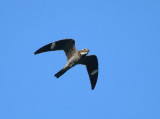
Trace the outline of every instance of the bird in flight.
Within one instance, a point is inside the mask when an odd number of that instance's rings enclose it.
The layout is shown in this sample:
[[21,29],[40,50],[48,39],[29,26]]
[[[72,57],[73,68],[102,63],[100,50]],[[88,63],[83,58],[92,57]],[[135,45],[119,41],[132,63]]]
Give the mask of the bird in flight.
[[92,90],[94,90],[97,81],[98,75],[98,60],[96,56],[97,55],[87,55],[89,51],[89,49],[83,49],[79,51],[75,48],[75,41],[72,39],[61,39],[63,40],[56,41],[48,44],[44,46],[37,50],[34,54],[37,54],[50,51],[60,50],[64,50],[65,53],[67,57],[67,62],[65,66],[57,73],[56,72],[55,77],[59,78],[61,76],[67,71],[71,68],[78,64],[81,64],[86,66],[89,76]]

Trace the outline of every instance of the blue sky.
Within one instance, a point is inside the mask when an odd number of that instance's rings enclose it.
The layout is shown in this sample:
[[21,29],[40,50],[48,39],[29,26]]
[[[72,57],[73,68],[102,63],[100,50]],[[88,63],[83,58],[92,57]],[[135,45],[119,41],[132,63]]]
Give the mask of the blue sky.
[[[160,119],[160,49],[160,1],[158,0],[100,0],[78,0],[80,1],[70,0],[0,0],[0,46],[1,56],[0,69],[1,73],[0,78],[0,119],[87,119]],[[33,54],[37,49],[51,42],[65,38],[72,38],[76,40],[76,49],[90,48],[90,54],[96,54],[99,61],[99,75],[97,84],[94,91],[91,88],[88,75],[85,67],[80,65],[73,68],[58,79],[53,76],[66,64],[66,58],[63,51],[52,52],[36,55]]]

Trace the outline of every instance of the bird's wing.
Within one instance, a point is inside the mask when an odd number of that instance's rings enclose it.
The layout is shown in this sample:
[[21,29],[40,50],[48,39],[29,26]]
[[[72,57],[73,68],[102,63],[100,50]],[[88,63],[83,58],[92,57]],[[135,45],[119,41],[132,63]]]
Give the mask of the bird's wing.
[[90,56],[86,56],[84,60],[81,64],[87,65],[86,66],[90,79],[90,81],[92,88],[93,91],[94,89],[97,81],[98,75],[98,60],[96,56],[94,55],[88,55]]
[[72,39],[64,39],[62,40],[61,40],[54,42],[48,44],[44,46],[37,50],[34,54],[38,54],[44,52],[52,51],[59,50],[64,50],[65,53],[67,57],[67,60],[69,60],[72,55],[76,52],[78,52],[78,51],[75,47],[75,41]]

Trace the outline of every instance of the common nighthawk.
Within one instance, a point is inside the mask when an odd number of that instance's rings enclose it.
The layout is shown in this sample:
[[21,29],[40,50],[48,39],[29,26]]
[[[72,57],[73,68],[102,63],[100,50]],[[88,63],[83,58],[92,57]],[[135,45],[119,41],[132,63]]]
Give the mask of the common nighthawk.
[[68,70],[74,66],[78,64],[86,65],[86,66],[90,79],[92,90],[94,89],[97,81],[98,75],[98,60],[96,56],[95,55],[91,55],[87,56],[87,55],[89,51],[89,49],[83,49],[79,51],[75,48],[75,41],[72,39],[64,39],[62,40],[58,40],[60,41],[53,42],[44,46],[36,51],[34,54],[38,54],[43,52],[59,50],[64,50],[65,53],[67,57],[67,62],[65,66],[57,73],[56,72],[55,77],[59,78],[62,75]]

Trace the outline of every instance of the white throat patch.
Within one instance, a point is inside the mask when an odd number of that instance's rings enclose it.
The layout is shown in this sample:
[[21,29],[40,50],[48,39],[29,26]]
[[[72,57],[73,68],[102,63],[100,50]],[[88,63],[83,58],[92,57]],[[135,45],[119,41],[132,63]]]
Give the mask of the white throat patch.
[[86,52],[81,52],[82,55],[86,54]]

